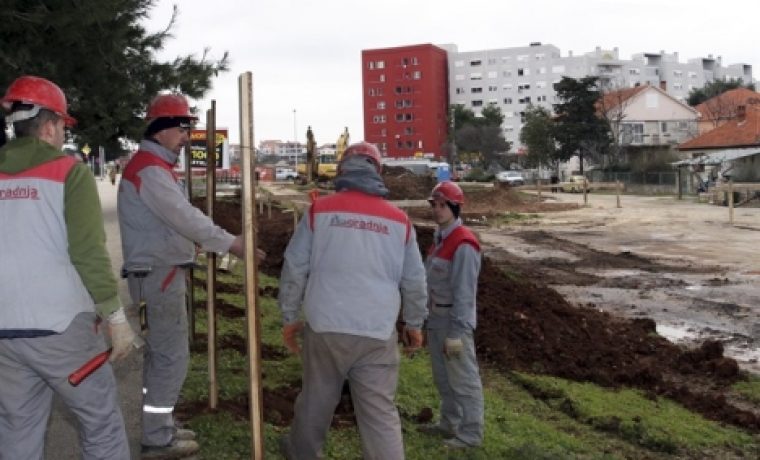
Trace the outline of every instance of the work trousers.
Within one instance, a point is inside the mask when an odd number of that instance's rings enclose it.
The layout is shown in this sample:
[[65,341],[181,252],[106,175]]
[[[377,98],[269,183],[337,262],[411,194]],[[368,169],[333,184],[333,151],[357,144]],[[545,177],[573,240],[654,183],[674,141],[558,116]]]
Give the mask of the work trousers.
[[188,324],[185,297],[186,285],[184,268],[171,267],[153,267],[151,272],[144,278],[129,276],[128,281],[131,298],[136,305],[143,299],[147,305],[147,330],[143,367],[143,402],[142,425],[142,444],[146,446],[163,446],[169,444],[176,431],[173,412],[187,373],[189,358]]
[[308,325],[304,328],[302,389],[295,403],[295,414],[289,435],[285,438],[285,447],[291,460],[311,460],[322,458],[321,453],[336,407],[340,400],[344,381],[348,380],[362,443],[363,456],[364,460],[400,460],[404,458],[400,419],[394,400],[398,379],[399,357],[396,332],[387,341],[353,335],[333,333],[315,333]]
[[442,428],[455,434],[458,439],[472,446],[480,445],[483,439],[484,421],[484,403],[482,385],[477,362],[472,332],[463,333],[461,337],[464,346],[461,355],[456,358],[448,358],[443,354],[445,340],[447,336],[447,329],[435,329],[427,331],[428,348],[430,352],[434,382],[441,397],[440,418],[439,424]]
[[79,313],[63,333],[33,338],[0,339],[0,460],[42,460],[44,455],[44,439],[48,421],[51,411],[53,394],[57,395],[73,413],[79,422],[79,435],[82,451],[82,458],[86,460],[130,460],[129,448],[122,415],[118,403],[117,387],[111,365],[106,363],[75,387],[69,384],[68,376],[96,355],[106,349],[103,337],[95,332],[95,313]]

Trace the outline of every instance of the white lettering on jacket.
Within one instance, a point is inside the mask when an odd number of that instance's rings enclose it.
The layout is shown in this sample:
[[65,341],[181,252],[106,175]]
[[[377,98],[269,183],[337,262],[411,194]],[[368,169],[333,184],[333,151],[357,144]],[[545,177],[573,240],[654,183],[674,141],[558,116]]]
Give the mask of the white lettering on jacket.
[[389,230],[387,225],[375,221],[355,218],[342,218],[336,215],[333,215],[330,221],[330,227],[341,227],[376,232],[376,233],[389,234]]
[[17,200],[22,199],[35,200],[39,200],[39,196],[38,189],[32,186],[18,186],[14,188],[9,187],[4,189],[0,188],[0,200]]

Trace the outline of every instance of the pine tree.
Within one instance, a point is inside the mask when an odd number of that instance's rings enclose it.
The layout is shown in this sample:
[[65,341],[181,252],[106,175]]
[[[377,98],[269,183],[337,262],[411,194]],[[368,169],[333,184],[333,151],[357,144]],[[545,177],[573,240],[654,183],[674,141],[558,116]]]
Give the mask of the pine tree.
[[206,49],[199,58],[192,55],[180,56],[169,62],[160,62],[155,55],[168,39],[177,14],[176,8],[165,29],[155,33],[148,33],[142,25],[157,0],[49,0],[44,2],[24,0],[4,0],[0,12],[0,89],[3,94],[9,84],[20,75],[39,75],[60,85],[68,97],[70,112],[79,122],[73,131],[78,143],[105,146],[110,159],[121,151],[122,139],[139,140],[144,128],[143,114],[148,103],[158,91],[177,91],[199,99],[210,89],[213,76],[228,69],[228,58],[226,52],[220,60],[210,59]]

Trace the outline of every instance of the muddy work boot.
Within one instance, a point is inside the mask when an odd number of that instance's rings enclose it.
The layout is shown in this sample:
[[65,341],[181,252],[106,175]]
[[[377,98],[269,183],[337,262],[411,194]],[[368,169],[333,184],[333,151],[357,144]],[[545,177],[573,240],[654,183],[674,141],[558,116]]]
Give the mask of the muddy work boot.
[[439,424],[427,424],[418,427],[417,431],[424,434],[432,436],[439,437],[446,439],[454,438],[455,434],[449,430],[440,426]]
[[198,452],[200,448],[199,444],[193,440],[182,440],[175,438],[166,446],[147,446],[143,445],[141,451],[141,459],[160,460],[182,459],[190,456]]

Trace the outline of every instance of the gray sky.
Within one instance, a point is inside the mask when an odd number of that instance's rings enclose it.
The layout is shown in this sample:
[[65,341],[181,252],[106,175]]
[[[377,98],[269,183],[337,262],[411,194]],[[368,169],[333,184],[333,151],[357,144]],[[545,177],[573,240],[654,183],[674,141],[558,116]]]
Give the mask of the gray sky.
[[640,52],[678,52],[680,61],[709,55],[722,56],[724,65],[738,63],[752,64],[755,79],[760,78],[760,25],[760,0],[739,0],[723,3],[712,0],[457,0],[216,0],[159,1],[146,24],[148,31],[158,31],[169,22],[173,2],[179,5],[179,16],[173,32],[175,38],[168,41],[160,57],[167,59],[190,52],[200,56],[208,46],[212,57],[220,57],[225,50],[230,52],[231,70],[215,78],[213,90],[197,104],[203,114],[214,98],[217,102],[217,126],[230,128],[231,143],[239,143],[237,78],[245,70],[254,74],[255,143],[265,139],[293,140],[295,124],[299,140],[304,143],[307,124],[312,126],[318,144],[335,142],[346,125],[354,142],[363,136],[360,50],[425,43],[458,45],[459,51],[525,46],[535,41],[558,46],[563,57],[570,51],[577,55],[591,51],[597,46],[607,49],[618,47],[622,60]]

